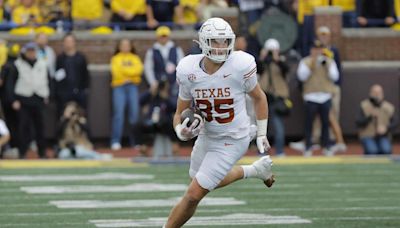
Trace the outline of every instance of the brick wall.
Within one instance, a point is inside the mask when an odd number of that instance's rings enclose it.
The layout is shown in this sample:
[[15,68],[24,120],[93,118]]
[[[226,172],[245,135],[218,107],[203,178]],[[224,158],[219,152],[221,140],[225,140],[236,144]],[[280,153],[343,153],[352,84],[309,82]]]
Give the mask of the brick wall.
[[[94,40],[86,39],[78,41],[77,45],[79,50],[86,54],[88,58],[90,63],[95,64],[101,64],[108,63],[114,52],[117,42],[125,36],[121,34],[121,36],[115,37],[99,37]],[[149,38],[137,38],[131,37],[127,34],[126,38],[133,40],[137,52],[142,59],[144,59],[145,54],[148,49],[156,42],[156,38],[154,37],[152,32],[146,32],[146,36]],[[193,44],[191,37],[184,36],[184,38],[171,39],[178,45],[187,53],[190,49]],[[61,52],[61,42],[58,40],[52,40],[49,44],[54,47],[57,53]]]
[[315,11],[315,29],[323,25],[329,27],[332,32],[332,43],[340,49],[342,59],[348,61],[389,61],[400,60],[400,32],[385,28],[373,28],[351,29],[343,29],[342,26],[341,9],[337,7],[318,7]]
[[400,60],[400,32],[397,32],[386,29],[366,29],[362,30],[352,29],[343,32],[341,50],[343,54],[343,59],[350,61],[380,60],[391,61],[396,60]]
[[340,46],[342,37],[342,24],[341,9],[337,7],[319,7],[315,9],[315,19],[314,26],[316,31],[318,27],[322,26],[326,26],[331,29],[332,39],[332,43],[337,46]]

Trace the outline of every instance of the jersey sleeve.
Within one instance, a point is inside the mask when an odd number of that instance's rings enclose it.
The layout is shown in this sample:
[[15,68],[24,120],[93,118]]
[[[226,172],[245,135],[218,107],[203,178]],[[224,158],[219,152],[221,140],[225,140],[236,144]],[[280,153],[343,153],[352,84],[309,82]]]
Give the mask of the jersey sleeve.
[[247,54],[245,58],[242,59],[246,61],[244,62],[246,63],[241,71],[242,73],[242,85],[245,92],[248,93],[254,89],[258,82],[257,77],[257,66],[254,57],[248,54]]
[[184,67],[182,65],[182,60],[178,65],[176,69],[176,80],[179,87],[179,91],[178,95],[180,99],[185,100],[191,100],[192,98],[192,96],[190,92],[190,84],[187,78]]

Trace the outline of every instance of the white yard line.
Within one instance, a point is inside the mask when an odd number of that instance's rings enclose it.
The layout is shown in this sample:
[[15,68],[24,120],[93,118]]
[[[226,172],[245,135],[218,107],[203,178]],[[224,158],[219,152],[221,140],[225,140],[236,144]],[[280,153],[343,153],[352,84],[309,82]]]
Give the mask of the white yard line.
[[[392,201],[396,199],[394,197],[374,198],[354,198],[350,197],[342,198],[335,198],[329,199],[324,196],[321,196],[321,198],[315,198],[314,197],[313,202],[377,202],[378,206],[382,201]],[[275,202],[279,202],[283,203],[290,202],[307,202],[311,201],[307,198],[276,198],[268,196],[268,200],[266,201]],[[9,208],[16,208],[23,207],[21,208],[32,207],[46,207],[50,206],[48,204],[40,203],[18,203],[16,204],[14,203],[6,206]],[[238,197],[238,195],[248,195],[248,193],[246,194],[226,194],[223,196],[230,197]],[[39,198],[41,199],[46,200],[50,200],[54,199],[58,201],[59,197],[49,197],[47,198]],[[99,201],[93,197],[92,197],[91,201]],[[378,207],[365,207],[368,208],[380,208]],[[265,197],[265,194],[256,194],[259,195],[264,195]],[[15,197],[15,199],[19,199],[21,198]],[[132,199],[128,199],[126,200],[130,200]],[[254,195],[254,193],[251,194]],[[96,198],[98,197],[97,195]],[[1,200],[0,203],[1,205]]]
[[[47,223],[7,223],[5,224],[1,224],[1,227],[15,227],[26,226],[30,227],[35,226],[49,227],[49,224]],[[60,226],[65,225],[73,226],[80,225],[87,225],[87,223],[69,222],[63,222],[61,223],[55,223],[51,225],[55,225]]]
[[[162,199],[152,199],[130,200],[121,200],[115,201],[105,200],[73,200],[55,201],[51,201],[48,203],[55,206],[58,208],[67,208],[71,209],[84,208],[145,208],[168,207],[172,207],[180,201],[181,197],[174,197],[176,198]],[[221,206],[240,205],[244,205],[247,203],[245,201],[241,201],[231,197],[226,198],[222,197],[205,197],[200,203],[200,205],[205,206]]]
[[99,173],[95,174],[76,174],[70,175],[66,174],[48,175],[0,175],[0,181],[6,182],[54,182],[61,181],[59,182],[70,181],[82,181],[105,180],[131,180],[154,179],[154,175],[142,174],[115,173]]
[[[301,218],[297,216],[276,216],[261,214],[238,213],[236,214],[231,214],[219,216],[196,216],[190,219],[185,226],[204,226],[209,227],[226,225],[225,226],[245,225],[247,226],[256,225],[281,224],[304,224],[311,223],[311,221],[306,219]],[[157,226],[161,227],[165,222],[167,218],[161,217],[151,217],[147,219],[118,219],[104,220],[106,219],[98,220],[90,220],[89,222],[94,224],[98,227],[109,227],[107,228],[116,227],[152,227]]]
[[353,221],[370,220],[396,220],[400,221],[400,217],[392,217],[388,216],[380,217],[373,217],[367,216],[369,217],[340,217],[322,218],[312,218],[312,220],[333,220],[338,221],[336,220],[349,221]]
[[[39,213],[41,212],[9,213],[5,212],[0,214],[0,217],[7,217],[11,216],[15,217],[46,216],[56,216],[75,215],[79,215],[83,213],[93,214],[97,214],[97,213],[110,215],[119,214],[145,214],[164,213],[168,213],[170,210],[170,208],[164,209],[156,209],[148,207],[149,208],[143,208],[140,210],[126,210],[123,208],[115,208],[115,210],[110,210],[106,212],[102,211],[94,211],[90,210],[84,211],[65,211],[47,212]],[[325,208],[318,207],[312,208],[265,208],[265,212],[292,212],[315,211],[387,211],[400,210],[400,207],[396,206],[378,207],[367,207],[347,207]],[[233,212],[238,210],[236,209],[229,208],[221,209],[208,209],[200,208],[196,211],[199,213],[220,213]],[[246,209],[246,212],[253,213],[259,212],[259,209]],[[352,217],[338,217],[341,218],[354,218]],[[325,217],[320,219],[330,219]],[[364,217],[356,217],[359,218],[366,218]]]
[[183,184],[168,184],[146,183],[136,183],[138,184],[126,185],[81,185],[59,186],[34,186],[20,187],[20,190],[30,194],[54,194],[77,193],[91,193],[114,192],[159,192],[178,191],[182,191],[186,190],[187,186]]

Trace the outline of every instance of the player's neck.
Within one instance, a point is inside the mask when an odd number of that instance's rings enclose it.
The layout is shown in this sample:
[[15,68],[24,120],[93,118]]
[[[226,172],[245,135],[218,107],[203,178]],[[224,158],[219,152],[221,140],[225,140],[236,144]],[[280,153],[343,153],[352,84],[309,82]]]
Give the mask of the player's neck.
[[219,63],[214,62],[207,58],[203,58],[202,61],[203,67],[202,67],[205,72],[210,75],[213,74],[221,68],[224,63],[225,62]]

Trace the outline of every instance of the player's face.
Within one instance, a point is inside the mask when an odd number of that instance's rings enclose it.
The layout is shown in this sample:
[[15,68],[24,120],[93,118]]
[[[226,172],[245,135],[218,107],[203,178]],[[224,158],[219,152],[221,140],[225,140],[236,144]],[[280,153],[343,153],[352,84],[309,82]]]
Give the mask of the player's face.
[[211,51],[213,55],[226,55],[228,50],[227,49],[229,45],[229,40],[227,39],[211,39]]

